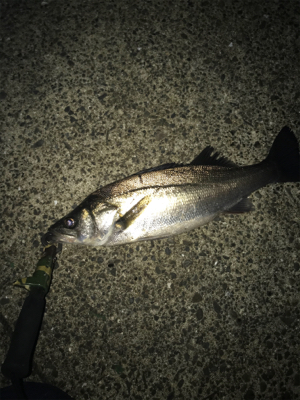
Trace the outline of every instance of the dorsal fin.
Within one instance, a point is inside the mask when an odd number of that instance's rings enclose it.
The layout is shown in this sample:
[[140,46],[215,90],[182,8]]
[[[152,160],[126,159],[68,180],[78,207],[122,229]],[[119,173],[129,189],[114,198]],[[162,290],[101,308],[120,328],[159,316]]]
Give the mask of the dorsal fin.
[[222,156],[217,152],[216,153],[212,146],[208,146],[189,164],[167,163],[162,165],[143,170],[133,174],[132,176],[150,172],[164,170],[174,168],[191,165],[208,165],[213,166],[232,167],[236,167],[237,165],[226,158]]
[[232,167],[236,167],[237,165],[231,161],[226,158],[222,156],[217,152],[216,153],[214,149],[212,146],[208,146],[189,164],[192,165],[208,165],[213,166]]

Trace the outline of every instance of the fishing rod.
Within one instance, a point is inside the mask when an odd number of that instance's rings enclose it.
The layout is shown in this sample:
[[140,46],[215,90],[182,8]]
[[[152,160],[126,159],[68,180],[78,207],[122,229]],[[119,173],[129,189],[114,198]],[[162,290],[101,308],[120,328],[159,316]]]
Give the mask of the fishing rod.
[[53,270],[55,266],[57,255],[62,249],[61,243],[57,246],[50,244],[45,246],[43,253],[36,265],[35,271],[32,276],[18,280],[13,285],[27,290],[29,293],[24,302],[13,332],[9,349],[4,362],[1,367],[1,371],[4,376],[11,380],[12,385],[5,388],[1,389],[1,400],[12,399],[24,400],[39,399],[68,399],[72,400],[71,397],[59,389],[51,385],[32,382],[23,382],[23,379],[29,377],[32,371],[32,363],[36,345],[40,331],[45,309],[46,302],[45,298],[49,290],[51,283]]

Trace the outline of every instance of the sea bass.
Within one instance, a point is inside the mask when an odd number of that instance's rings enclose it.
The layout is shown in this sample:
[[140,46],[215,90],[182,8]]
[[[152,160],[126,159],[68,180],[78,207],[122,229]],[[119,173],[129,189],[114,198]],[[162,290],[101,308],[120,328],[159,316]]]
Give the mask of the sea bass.
[[222,213],[242,213],[252,210],[252,205],[248,196],[254,191],[271,183],[282,182],[300,182],[300,167],[299,144],[294,134],[288,127],[284,127],[275,139],[267,158],[258,164],[239,167],[217,153],[209,145],[189,165],[167,164],[145,170],[107,185],[92,193],[75,209],[50,227],[44,238],[44,243],[62,242],[95,246],[109,246],[167,237],[186,232],[209,222]]

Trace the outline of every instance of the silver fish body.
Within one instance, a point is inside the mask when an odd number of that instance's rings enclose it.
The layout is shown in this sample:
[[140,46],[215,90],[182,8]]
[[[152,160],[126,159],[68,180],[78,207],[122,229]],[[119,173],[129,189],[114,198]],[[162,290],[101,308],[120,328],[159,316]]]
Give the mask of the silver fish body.
[[46,242],[61,242],[78,243],[95,246],[107,246],[167,237],[179,234],[193,229],[205,224],[221,213],[235,213],[246,212],[252,209],[251,202],[247,197],[256,190],[270,183],[292,181],[299,181],[300,175],[299,145],[293,133],[287,128],[283,128],[275,140],[269,155],[263,162],[250,166],[238,167],[216,153],[212,155],[213,148],[208,147],[189,165],[183,165],[170,164],[143,171],[108,185],[96,191],[90,195],[74,210],[51,227],[46,235]]

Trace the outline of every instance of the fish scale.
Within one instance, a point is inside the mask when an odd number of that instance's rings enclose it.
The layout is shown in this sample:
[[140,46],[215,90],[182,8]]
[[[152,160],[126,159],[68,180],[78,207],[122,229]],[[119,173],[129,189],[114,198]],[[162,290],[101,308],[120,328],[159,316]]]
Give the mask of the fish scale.
[[[262,179],[269,182],[272,176],[271,171],[273,169],[268,166],[269,174],[266,173],[265,169],[255,166],[234,170],[229,168],[223,169],[211,167],[205,170],[204,174],[198,173],[198,183],[162,187],[154,193],[152,189],[138,189],[141,199],[150,196],[150,202],[137,217],[132,220],[125,229],[115,229],[105,244],[111,245],[172,236],[178,234],[185,232],[205,224],[216,217],[220,213],[228,210],[262,184]],[[114,198],[109,199],[111,204],[120,204],[124,203],[122,196],[116,197],[118,202],[114,203]],[[257,174],[261,175],[261,179],[258,185]],[[212,178],[208,181],[207,176],[209,172]],[[122,213],[129,211],[123,208]]]

